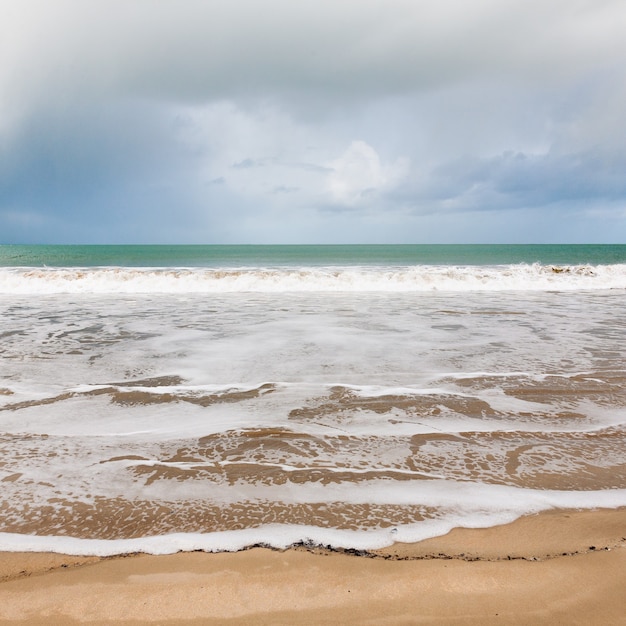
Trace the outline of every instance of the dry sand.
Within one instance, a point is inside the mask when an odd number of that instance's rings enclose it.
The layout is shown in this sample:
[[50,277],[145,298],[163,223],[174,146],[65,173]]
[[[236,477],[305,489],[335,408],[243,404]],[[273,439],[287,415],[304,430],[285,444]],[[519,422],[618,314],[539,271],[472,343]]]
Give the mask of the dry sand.
[[477,530],[457,529],[446,536],[415,544],[397,544],[370,557],[301,548],[279,551],[257,548],[231,554],[186,553],[167,556],[137,555],[105,559],[49,554],[0,553],[0,619],[1,623],[58,624],[141,624],[467,624],[626,624],[626,509],[619,510],[552,512],[526,517],[505,526]]

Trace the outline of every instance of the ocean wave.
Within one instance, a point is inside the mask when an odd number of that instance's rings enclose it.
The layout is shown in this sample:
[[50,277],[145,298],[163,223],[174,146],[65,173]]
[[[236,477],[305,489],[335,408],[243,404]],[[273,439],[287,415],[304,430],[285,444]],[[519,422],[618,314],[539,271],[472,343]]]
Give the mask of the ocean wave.
[[138,268],[116,267],[81,268],[33,268],[17,267],[0,269],[0,294],[19,294],[89,293],[96,294],[143,293],[331,292],[344,293],[373,292],[413,292],[446,291],[450,292],[519,290],[524,291],[560,291],[626,289],[626,264],[604,265],[543,265],[537,263],[499,266],[432,266],[426,265],[398,267],[381,266],[363,267],[203,268]]

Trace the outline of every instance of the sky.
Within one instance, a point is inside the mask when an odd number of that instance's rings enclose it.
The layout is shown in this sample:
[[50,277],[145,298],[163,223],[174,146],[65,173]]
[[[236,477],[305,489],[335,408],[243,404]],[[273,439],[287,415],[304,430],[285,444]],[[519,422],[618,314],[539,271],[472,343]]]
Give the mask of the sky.
[[0,22],[0,243],[626,243],[626,2],[618,0],[157,0],[4,0]]

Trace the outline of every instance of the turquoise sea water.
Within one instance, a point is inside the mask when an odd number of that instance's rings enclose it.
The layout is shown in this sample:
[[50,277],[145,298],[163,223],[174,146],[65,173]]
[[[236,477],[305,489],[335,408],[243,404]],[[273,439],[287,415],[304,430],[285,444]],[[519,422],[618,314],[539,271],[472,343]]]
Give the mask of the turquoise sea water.
[[356,265],[492,265],[528,263],[582,265],[626,263],[626,245],[504,245],[72,245],[0,245],[0,267],[87,267],[110,266],[139,267],[202,267],[299,266]]

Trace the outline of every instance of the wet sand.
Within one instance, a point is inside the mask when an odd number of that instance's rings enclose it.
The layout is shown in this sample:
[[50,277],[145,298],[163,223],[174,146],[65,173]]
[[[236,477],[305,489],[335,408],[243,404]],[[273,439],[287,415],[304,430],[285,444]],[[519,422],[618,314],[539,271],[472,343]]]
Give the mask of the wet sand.
[[166,556],[132,555],[104,559],[51,554],[0,553],[0,621],[32,624],[115,623],[138,624],[535,624],[626,624],[626,509],[590,511],[553,511],[523,518],[511,524],[488,529],[456,529],[447,535],[415,544],[398,544],[371,554],[352,554],[300,547],[284,551],[255,548],[236,553],[182,553]]

